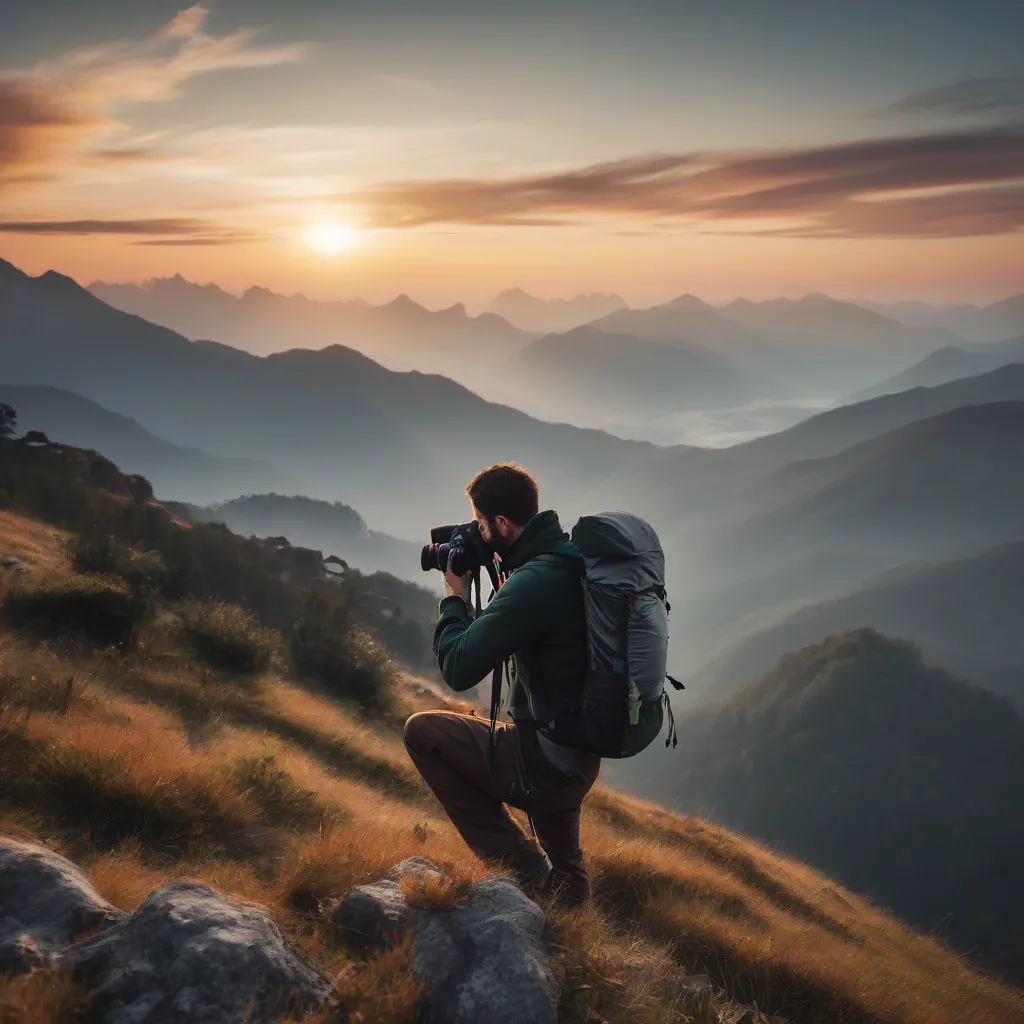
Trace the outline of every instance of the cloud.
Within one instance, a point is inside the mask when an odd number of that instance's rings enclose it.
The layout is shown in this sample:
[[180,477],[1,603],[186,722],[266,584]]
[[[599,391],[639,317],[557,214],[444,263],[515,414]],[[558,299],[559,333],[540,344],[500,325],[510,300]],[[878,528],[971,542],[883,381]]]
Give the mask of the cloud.
[[300,60],[306,52],[299,46],[256,46],[253,32],[244,29],[219,37],[204,32],[207,10],[197,5],[182,12],[156,33],[143,40],[116,42],[70,52],[57,60],[41,62],[25,72],[0,76],[0,183],[32,178],[42,166],[51,177],[59,165],[66,172],[99,141],[128,130],[116,117],[118,111],[133,104],[168,101],[179,95],[183,86],[198,75],[219,70],[262,67]]
[[962,80],[939,87],[911,94],[879,112],[881,116],[936,115],[971,116],[984,115],[1015,116],[1024,114],[1024,76],[1006,76],[1002,77],[982,77]]
[[[373,225],[408,229],[434,224],[513,225],[538,224],[575,224],[597,218],[658,218],[691,223],[700,230],[737,229],[737,222],[788,219],[790,223],[771,232],[834,237],[937,237],[1012,232],[1023,228],[1016,189],[1024,184],[1024,130],[1016,126],[977,131],[876,139],[820,147],[774,151],[734,151],[685,154],[655,154],[547,174],[498,179],[446,180],[398,182],[358,190],[345,197],[366,207]],[[755,224],[740,230],[761,233],[766,229]]]
[[249,233],[232,231],[203,220],[183,218],[152,219],[43,221],[0,221],[0,233],[44,235],[49,236],[79,236],[102,235],[125,236],[153,236],[134,244],[161,245],[221,245],[253,240],[256,236]]

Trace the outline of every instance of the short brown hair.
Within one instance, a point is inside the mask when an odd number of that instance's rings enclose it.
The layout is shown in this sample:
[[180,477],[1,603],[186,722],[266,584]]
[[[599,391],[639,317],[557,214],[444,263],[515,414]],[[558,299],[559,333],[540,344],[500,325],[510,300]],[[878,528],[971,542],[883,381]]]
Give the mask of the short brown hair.
[[492,522],[499,514],[518,526],[525,526],[539,511],[538,485],[534,477],[524,468],[513,463],[503,463],[494,465],[478,473],[467,486],[466,491],[476,509]]

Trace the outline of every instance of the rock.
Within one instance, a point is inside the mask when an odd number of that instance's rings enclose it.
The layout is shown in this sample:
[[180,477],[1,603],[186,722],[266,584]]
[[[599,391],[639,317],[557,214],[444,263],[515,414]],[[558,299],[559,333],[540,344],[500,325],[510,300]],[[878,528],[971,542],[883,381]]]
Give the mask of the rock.
[[153,891],[134,913],[100,934],[71,947],[58,961],[72,966],[86,989],[87,1016],[101,1024],[254,1024],[279,1020],[286,1013],[305,1014],[323,1005],[331,995],[331,979],[296,953],[264,907],[231,899],[200,883],[176,880]]
[[451,907],[419,912],[415,922],[413,968],[424,984],[425,1001],[430,1020],[452,1024],[557,1024],[557,986],[547,966],[542,934],[545,920],[542,912],[511,880],[499,878],[485,880],[474,885],[468,899]]
[[441,874],[439,867],[424,858],[410,857],[394,866],[385,878],[376,882],[354,887],[341,900],[326,903],[324,908],[330,920],[340,929],[351,952],[358,956],[365,956],[372,951],[393,943],[411,922],[412,913],[400,886],[400,880],[405,874],[416,873]]
[[50,958],[53,952],[71,944],[76,936],[89,929],[108,926],[124,915],[100,896],[85,873],[70,861],[41,845],[7,836],[0,836],[0,972],[23,971]]

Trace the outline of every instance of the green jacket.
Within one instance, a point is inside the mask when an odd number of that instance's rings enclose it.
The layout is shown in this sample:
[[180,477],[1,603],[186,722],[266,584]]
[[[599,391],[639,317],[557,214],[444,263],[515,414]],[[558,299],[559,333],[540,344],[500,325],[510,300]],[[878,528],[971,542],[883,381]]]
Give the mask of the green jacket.
[[[583,567],[581,555],[569,542],[554,511],[545,511],[535,516],[501,559],[502,572],[508,574],[508,579],[474,622],[467,606],[459,597],[442,599],[434,635],[434,652],[445,682],[457,692],[468,689],[488,677],[495,667],[512,658],[512,686],[508,707],[513,719],[550,723],[562,710],[581,698],[586,667],[586,625],[581,578]],[[530,561],[542,553],[565,556],[554,560]]]

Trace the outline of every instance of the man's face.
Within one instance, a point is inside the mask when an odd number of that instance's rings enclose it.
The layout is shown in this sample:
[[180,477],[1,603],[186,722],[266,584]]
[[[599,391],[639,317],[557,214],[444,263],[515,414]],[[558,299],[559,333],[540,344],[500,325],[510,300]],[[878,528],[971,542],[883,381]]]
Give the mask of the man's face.
[[493,520],[489,519],[471,503],[473,518],[479,525],[481,537],[495,553],[501,554],[508,550],[511,540],[507,533],[509,525],[505,519],[500,516]]

